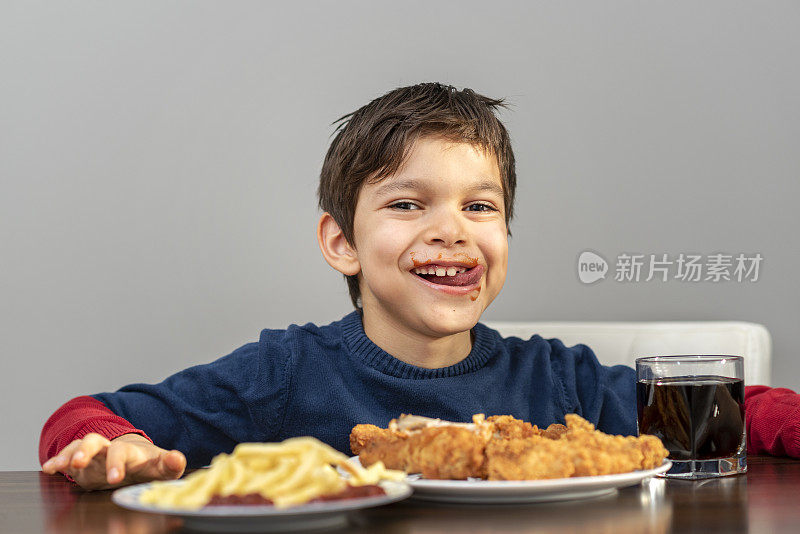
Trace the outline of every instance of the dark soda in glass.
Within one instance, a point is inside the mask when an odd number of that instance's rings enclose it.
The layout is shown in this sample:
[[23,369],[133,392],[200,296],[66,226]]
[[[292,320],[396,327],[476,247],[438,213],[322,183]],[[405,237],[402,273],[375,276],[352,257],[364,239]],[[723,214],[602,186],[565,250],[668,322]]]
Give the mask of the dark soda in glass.
[[742,379],[708,375],[688,377],[681,376],[639,380],[637,384],[637,401],[639,434],[651,434],[659,437],[669,452],[670,460],[707,460],[732,457],[743,452],[745,445],[744,395],[744,383]]

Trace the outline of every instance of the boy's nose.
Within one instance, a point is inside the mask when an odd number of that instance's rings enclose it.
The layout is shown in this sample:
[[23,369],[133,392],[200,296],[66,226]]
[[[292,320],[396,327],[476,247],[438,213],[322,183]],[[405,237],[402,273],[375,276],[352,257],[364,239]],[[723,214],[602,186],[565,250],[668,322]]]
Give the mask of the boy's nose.
[[426,230],[425,237],[425,242],[428,244],[449,247],[460,244],[465,244],[467,239],[466,230],[459,216],[461,214],[454,216],[451,214],[441,214],[431,218],[430,224]]

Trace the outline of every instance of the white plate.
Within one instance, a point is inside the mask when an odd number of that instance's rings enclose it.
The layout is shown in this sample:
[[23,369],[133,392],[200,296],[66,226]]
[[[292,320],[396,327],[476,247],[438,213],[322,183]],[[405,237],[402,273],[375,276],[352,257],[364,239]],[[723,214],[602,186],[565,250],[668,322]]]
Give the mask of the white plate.
[[[140,502],[139,498],[142,492],[151,487],[152,483],[139,484],[118,489],[112,495],[112,501],[121,507],[138,511],[178,516],[184,519],[184,526],[189,529],[206,532],[246,532],[295,531],[344,526],[347,522],[347,512],[365,508],[378,506],[402,500],[410,496],[413,490],[405,482],[383,481],[378,484],[384,489],[386,495],[307,504],[284,508],[276,508],[270,505],[230,505],[205,507],[198,510],[189,510],[174,508],[162,508]],[[182,480],[168,482],[172,484],[183,484]]]
[[[661,466],[648,470],[640,470],[620,474],[522,481],[491,481],[479,479],[457,480],[445,480],[423,479],[419,474],[406,476],[406,481],[414,490],[413,499],[451,503],[489,504],[498,503],[525,503],[544,502],[579,499],[597,497],[614,493],[619,488],[636,485],[645,479],[667,471],[673,465],[666,459]],[[358,463],[358,456],[350,459]]]

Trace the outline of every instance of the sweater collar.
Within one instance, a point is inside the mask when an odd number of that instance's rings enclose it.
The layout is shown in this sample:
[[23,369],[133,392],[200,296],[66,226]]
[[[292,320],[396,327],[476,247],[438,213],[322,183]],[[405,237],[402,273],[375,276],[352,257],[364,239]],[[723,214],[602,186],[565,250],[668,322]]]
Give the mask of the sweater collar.
[[472,330],[474,337],[472,349],[467,357],[453,365],[446,367],[434,369],[423,368],[408,364],[394,357],[382,349],[370,340],[364,332],[361,312],[357,310],[344,317],[341,321],[344,339],[351,353],[367,365],[385,374],[400,378],[415,379],[441,378],[460,375],[474,371],[483,367],[494,353],[496,344],[496,332],[478,322]]

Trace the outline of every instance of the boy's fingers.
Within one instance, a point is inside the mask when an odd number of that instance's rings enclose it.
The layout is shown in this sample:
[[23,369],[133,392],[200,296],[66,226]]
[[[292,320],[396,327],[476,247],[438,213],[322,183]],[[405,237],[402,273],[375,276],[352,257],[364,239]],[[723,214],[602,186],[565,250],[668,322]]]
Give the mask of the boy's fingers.
[[74,469],[80,469],[86,467],[94,456],[99,452],[106,449],[110,445],[110,441],[101,435],[94,433],[89,433],[81,441],[77,449],[72,455],[70,466]]
[[106,479],[109,484],[116,484],[122,482],[126,475],[126,462],[128,458],[129,448],[122,443],[112,445],[108,450],[106,461]]
[[73,453],[80,444],[80,440],[75,440],[63,448],[59,453],[52,457],[43,464],[43,472],[50,474],[54,474],[59,471],[66,469],[68,465]]
[[171,450],[161,455],[160,460],[160,470],[165,478],[179,478],[184,472],[186,465],[186,460],[184,455],[178,450]]

